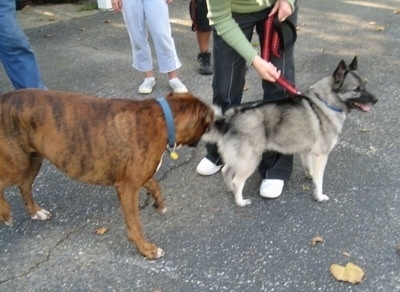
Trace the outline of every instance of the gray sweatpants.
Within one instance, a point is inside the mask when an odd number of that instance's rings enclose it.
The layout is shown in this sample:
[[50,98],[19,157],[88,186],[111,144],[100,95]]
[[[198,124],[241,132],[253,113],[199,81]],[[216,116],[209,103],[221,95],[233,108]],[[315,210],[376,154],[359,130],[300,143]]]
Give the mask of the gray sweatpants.
[[169,21],[169,14],[168,5],[165,0],[122,0],[122,11],[131,43],[133,59],[133,68],[139,71],[145,72],[153,70],[153,65],[151,51],[148,38],[149,32],[152,38],[158,62],[159,70],[162,73],[167,73],[175,70],[179,68],[181,64],[177,55],[175,45],[171,33],[171,27]]

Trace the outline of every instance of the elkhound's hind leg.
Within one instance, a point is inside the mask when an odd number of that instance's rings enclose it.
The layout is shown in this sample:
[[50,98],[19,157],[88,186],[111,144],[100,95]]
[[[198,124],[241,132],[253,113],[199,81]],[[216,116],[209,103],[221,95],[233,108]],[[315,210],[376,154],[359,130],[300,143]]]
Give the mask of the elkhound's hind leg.
[[235,175],[234,169],[231,167],[228,166],[230,165],[225,164],[222,169],[221,172],[223,176],[224,180],[225,183],[228,188],[231,192],[234,192],[233,181],[233,179]]
[[247,205],[251,204],[251,200],[247,199],[243,199],[243,195],[242,193],[245,183],[248,178],[253,173],[257,166],[259,161],[258,157],[247,158],[245,159],[241,158],[235,161],[235,166],[230,165],[226,165],[223,167],[228,167],[229,171],[223,172],[224,177],[225,181],[230,182],[231,188],[235,198],[235,202],[237,206],[243,207]]
[[312,153],[303,153],[299,154],[305,173],[306,177],[311,179],[313,176],[313,168],[312,170],[313,162],[313,158],[311,154]]

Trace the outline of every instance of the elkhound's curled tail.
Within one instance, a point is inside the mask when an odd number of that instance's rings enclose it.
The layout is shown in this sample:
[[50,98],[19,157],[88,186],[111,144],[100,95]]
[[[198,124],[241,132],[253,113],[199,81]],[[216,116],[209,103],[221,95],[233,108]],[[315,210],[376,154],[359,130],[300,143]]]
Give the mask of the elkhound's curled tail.
[[202,140],[209,143],[218,143],[218,142],[229,129],[229,126],[226,120],[228,117],[226,112],[223,116],[220,108],[216,106],[213,106],[214,112],[214,121],[211,128],[202,136]]

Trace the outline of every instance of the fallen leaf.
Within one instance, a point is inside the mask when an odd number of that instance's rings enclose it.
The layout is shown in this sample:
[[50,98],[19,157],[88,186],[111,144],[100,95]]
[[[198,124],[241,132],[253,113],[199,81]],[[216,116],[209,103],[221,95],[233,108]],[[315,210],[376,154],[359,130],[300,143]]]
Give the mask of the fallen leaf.
[[369,148],[369,152],[374,153],[378,150],[378,149],[373,146],[370,146]]
[[381,26],[379,25],[375,22],[370,22],[369,25],[373,27],[376,31],[381,31],[385,30],[385,26]]
[[302,185],[303,192],[304,191],[309,191],[310,189],[311,188],[307,185]]
[[84,28],[79,28],[80,31],[84,31],[86,29]]
[[105,23],[111,23],[113,21],[109,20],[105,20]]
[[98,229],[95,231],[95,234],[99,235],[103,235],[107,232],[107,228],[106,227],[102,227]]
[[330,268],[330,271],[333,276],[336,280],[341,281],[348,282],[353,284],[357,284],[361,282],[364,276],[364,271],[358,266],[350,262],[345,265],[347,266],[343,266],[336,264],[332,264]]
[[344,252],[341,254],[347,257],[350,257],[350,253],[346,252]]
[[324,239],[322,237],[318,236],[316,238],[315,236],[312,240],[312,245],[316,245],[316,244],[324,241]]
[[53,34],[48,34],[44,36],[47,38],[52,38],[53,36]]
[[54,16],[52,16],[48,18],[48,21],[55,21],[56,19],[56,17]]
[[392,12],[395,14],[400,14],[400,9],[397,9]]
[[367,132],[370,130],[366,128],[362,128],[361,130],[360,128],[360,132]]

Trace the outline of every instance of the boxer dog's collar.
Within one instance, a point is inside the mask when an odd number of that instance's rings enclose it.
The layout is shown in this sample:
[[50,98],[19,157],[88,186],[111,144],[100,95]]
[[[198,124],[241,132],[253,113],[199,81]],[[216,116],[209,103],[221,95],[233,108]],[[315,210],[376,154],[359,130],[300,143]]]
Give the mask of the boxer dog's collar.
[[176,146],[175,131],[175,127],[173,118],[171,110],[169,105],[167,101],[164,97],[161,97],[156,99],[156,100],[160,105],[163,111],[165,118],[167,127],[168,135],[168,139],[167,150],[169,151],[171,159],[177,159],[178,155],[175,151]]

